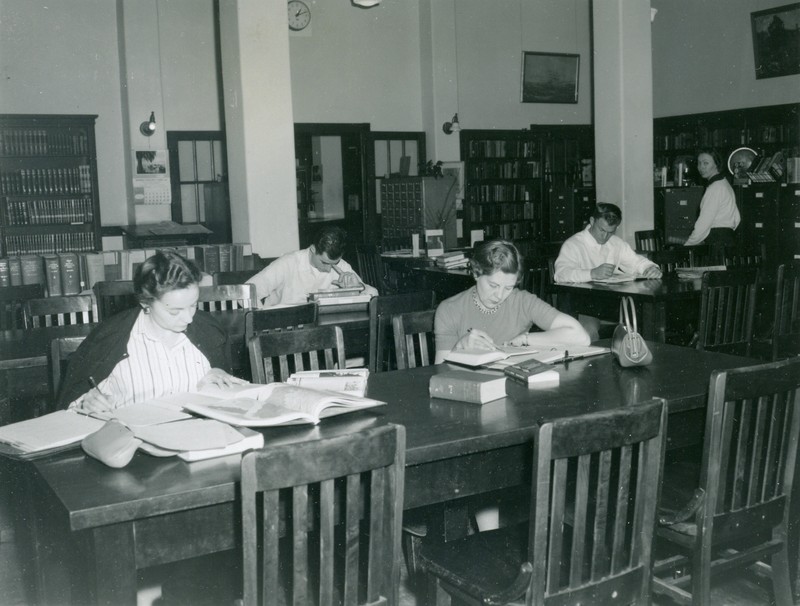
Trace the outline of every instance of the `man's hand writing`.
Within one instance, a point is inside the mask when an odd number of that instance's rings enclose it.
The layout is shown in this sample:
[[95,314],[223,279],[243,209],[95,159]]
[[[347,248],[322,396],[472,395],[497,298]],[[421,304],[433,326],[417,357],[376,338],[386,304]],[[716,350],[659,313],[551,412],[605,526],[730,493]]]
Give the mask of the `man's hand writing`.
[[615,265],[608,263],[606,263],[592,269],[590,274],[592,279],[596,280],[603,279],[607,279],[613,275],[615,269]]

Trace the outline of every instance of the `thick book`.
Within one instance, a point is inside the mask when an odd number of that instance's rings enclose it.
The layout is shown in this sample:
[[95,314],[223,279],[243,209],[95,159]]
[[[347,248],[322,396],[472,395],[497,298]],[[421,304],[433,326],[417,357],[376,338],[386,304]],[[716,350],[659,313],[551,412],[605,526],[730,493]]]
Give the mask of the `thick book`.
[[21,260],[19,256],[8,256],[9,274],[10,286],[23,286],[21,264]]
[[187,411],[238,426],[261,427],[300,424],[317,424],[324,418],[385,405],[383,401],[344,395],[340,393],[312,389],[279,383],[262,384],[245,384],[222,388],[209,385],[198,392],[179,394],[160,399],[165,402],[169,399],[173,405],[177,404]]
[[504,360],[515,356],[537,354],[538,350],[532,347],[520,346],[496,346],[495,349],[480,349],[476,348],[456,349],[450,351],[444,357],[445,361],[461,364],[468,366],[480,366]]
[[87,252],[82,254],[82,279],[84,289],[91,290],[96,283],[100,281],[105,281],[106,277],[105,272],[104,257],[102,252]]
[[71,252],[66,252],[64,253],[59,253],[58,257],[60,272],[62,295],[77,295],[82,291],[78,257],[77,253]]
[[503,371],[505,375],[514,380],[525,384],[540,383],[556,383],[560,381],[560,377],[557,371],[553,369],[552,365],[544,363],[534,359],[528,359],[505,367]]
[[10,278],[9,259],[5,258],[0,258],[0,287],[7,287],[11,285]]
[[22,285],[35,284],[46,284],[43,260],[39,255],[31,254],[28,254],[19,256],[20,262]]
[[62,289],[61,270],[58,255],[52,254],[42,255],[42,261],[44,265],[45,283],[47,294],[50,297],[62,295]]
[[456,370],[442,373],[431,376],[429,384],[429,392],[431,397],[441,398],[479,404],[483,404],[506,396],[506,377],[502,375],[463,370]]

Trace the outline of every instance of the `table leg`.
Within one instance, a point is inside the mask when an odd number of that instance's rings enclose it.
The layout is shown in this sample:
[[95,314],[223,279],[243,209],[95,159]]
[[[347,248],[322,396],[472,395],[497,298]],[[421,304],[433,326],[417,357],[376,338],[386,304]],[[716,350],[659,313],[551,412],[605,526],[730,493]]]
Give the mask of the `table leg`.
[[94,567],[95,603],[100,604],[116,605],[131,604],[135,606],[137,598],[137,577],[133,523],[121,523],[97,528],[91,531],[94,556]]

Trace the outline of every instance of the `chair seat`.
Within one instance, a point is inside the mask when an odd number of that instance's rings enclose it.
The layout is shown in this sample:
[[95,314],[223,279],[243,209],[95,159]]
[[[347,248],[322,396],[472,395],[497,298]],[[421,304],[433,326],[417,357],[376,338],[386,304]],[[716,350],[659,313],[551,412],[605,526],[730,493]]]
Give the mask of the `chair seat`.
[[[525,562],[528,540],[528,524],[520,524],[495,530],[477,533],[452,542],[430,541],[423,541],[420,553],[421,562],[426,569],[448,583],[482,600],[486,600],[505,593],[519,581],[520,569]],[[526,581],[517,595],[512,597],[523,597],[528,582]]]

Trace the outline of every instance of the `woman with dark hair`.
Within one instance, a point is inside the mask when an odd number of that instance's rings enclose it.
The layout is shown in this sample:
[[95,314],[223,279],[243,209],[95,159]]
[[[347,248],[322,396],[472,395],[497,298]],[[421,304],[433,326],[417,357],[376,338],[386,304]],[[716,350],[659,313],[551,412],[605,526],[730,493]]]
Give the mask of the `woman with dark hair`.
[[[520,253],[512,243],[502,239],[480,243],[476,248],[471,263],[475,286],[442,302],[438,307],[435,317],[436,363],[441,362],[445,354],[454,349],[478,348],[491,349],[497,344],[541,346],[587,346],[590,341],[589,336],[576,319],[560,312],[534,295],[516,288],[524,271]],[[535,323],[543,332],[528,332]]]
[[174,393],[193,391],[205,384],[227,385],[244,382],[230,375],[230,350],[226,332],[210,314],[197,310],[201,273],[195,264],[175,253],[159,251],[148,259],[137,269],[134,279],[134,288],[140,307],[121,312],[105,320],[93,330],[72,357],[58,397],[59,407],[73,407],[95,412],[113,409]]
[[722,173],[723,164],[717,151],[713,149],[702,149],[698,152],[697,161],[698,171],[703,178],[707,180],[707,186],[700,203],[700,211],[692,232],[684,244],[686,246],[694,246],[702,243],[711,244],[731,245],[735,244],[734,232],[740,221],[740,215],[736,202],[734,192],[730,184]]

